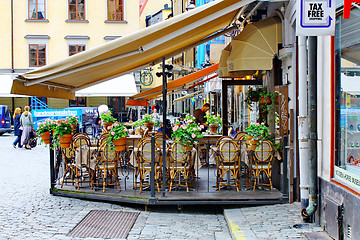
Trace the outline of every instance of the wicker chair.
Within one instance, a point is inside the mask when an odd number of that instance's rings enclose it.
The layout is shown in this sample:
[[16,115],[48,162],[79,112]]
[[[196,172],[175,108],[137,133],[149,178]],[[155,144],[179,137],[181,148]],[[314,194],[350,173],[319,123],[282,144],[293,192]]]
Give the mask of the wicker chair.
[[[149,136],[148,138],[144,138],[141,142],[139,142],[137,154],[137,168],[139,168],[135,171],[138,173],[140,179],[139,180],[140,184],[139,193],[141,193],[143,189],[144,188],[150,186],[149,181],[147,181],[148,174],[151,172],[151,158],[152,154],[151,149],[151,139]],[[155,183],[159,193],[160,191],[160,187],[162,183],[162,162],[160,146],[155,142],[155,168],[154,166],[155,171],[154,173],[155,179]]]
[[[222,186],[235,186],[239,193],[240,183],[240,153],[238,144],[230,138],[225,138],[218,141],[216,153],[217,171],[217,182],[216,186],[220,192]],[[226,173],[231,173],[232,179],[226,179]]]
[[97,185],[103,185],[103,191],[104,193],[107,186],[118,186],[119,190],[121,190],[118,173],[119,160],[119,156],[115,150],[111,148],[111,147],[108,143],[108,139],[105,134],[99,141],[98,156],[97,162],[96,166],[95,171],[97,175]]
[[168,157],[167,155],[168,179],[169,192],[171,192],[173,186],[178,187],[185,187],[188,193],[191,186],[192,176],[192,171],[194,164],[191,157],[191,150],[184,146],[179,143],[173,142],[169,147],[167,151]]
[[[257,148],[252,155],[252,161],[251,168],[252,174],[254,178],[254,184],[253,191],[255,191],[256,187],[259,186],[269,186],[272,191],[273,189],[271,177],[272,175],[272,164],[274,157],[274,149],[273,145],[271,141],[263,141]],[[262,176],[261,173],[265,173]],[[265,182],[267,179],[268,183]]]

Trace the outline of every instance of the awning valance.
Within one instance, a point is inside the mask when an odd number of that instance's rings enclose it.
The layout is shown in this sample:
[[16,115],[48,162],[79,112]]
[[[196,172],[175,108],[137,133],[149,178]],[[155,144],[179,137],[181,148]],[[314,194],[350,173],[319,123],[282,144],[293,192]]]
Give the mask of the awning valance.
[[127,74],[120,77],[115,78],[105,82],[92,86],[88,88],[77,91],[75,94],[76,97],[80,97],[103,96],[131,96],[138,93],[134,76],[133,74]]
[[275,18],[270,18],[247,25],[243,31],[228,44],[222,51],[222,52],[219,64],[219,77],[241,77],[254,74],[258,70],[271,70],[274,56],[278,53],[278,44],[282,42],[282,30],[281,19]]
[[[252,0],[216,0],[174,17],[138,31],[122,37],[62,60],[18,76],[18,80],[14,81],[11,93],[31,95],[36,94],[39,96],[66,98],[75,98],[74,92],[100,82],[108,80],[157,63],[161,61],[162,57],[170,57],[180,53],[189,48],[196,46],[231,24],[238,10],[245,5],[254,1]],[[55,94],[55,92],[60,88],[63,94]]]
[[[218,64],[214,64],[216,65],[213,65],[183,77],[170,82],[168,82],[167,86],[168,94],[172,93],[172,91],[180,90],[193,85],[196,84],[196,81],[218,70]],[[156,87],[137,94],[135,95],[130,97],[130,99],[135,100],[149,101],[158,97],[162,95],[162,89],[163,89],[162,85]],[[128,103],[127,103],[127,105],[133,105]]]

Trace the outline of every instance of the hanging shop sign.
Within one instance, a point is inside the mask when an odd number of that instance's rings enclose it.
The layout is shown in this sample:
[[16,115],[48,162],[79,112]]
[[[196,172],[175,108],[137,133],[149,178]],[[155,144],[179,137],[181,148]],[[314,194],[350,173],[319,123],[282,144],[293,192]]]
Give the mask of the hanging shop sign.
[[82,118],[82,110],[80,109],[37,109],[32,111],[33,114],[34,126],[35,131],[39,125],[47,120],[52,120],[65,119],[68,117],[74,117],[72,116],[78,117],[79,121],[79,127],[81,128],[83,127]]
[[323,36],[325,35],[332,36],[335,34],[335,0],[299,0],[297,8],[297,16],[296,23],[297,21],[296,36]]

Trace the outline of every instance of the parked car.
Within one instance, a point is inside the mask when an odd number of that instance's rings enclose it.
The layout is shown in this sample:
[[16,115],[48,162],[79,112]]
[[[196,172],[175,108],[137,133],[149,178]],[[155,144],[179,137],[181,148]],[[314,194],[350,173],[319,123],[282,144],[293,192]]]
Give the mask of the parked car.
[[[84,132],[89,135],[93,135],[94,128],[93,127],[94,117],[97,112],[98,115],[98,111],[97,107],[70,107],[66,109],[80,109],[82,110],[82,114],[83,128],[78,130],[80,130],[80,132]],[[95,128],[96,127],[99,128],[100,124],[97,120]]]
[[0,136],[4,134],[5,133],[10,133],[12,132],[11,123],[11,114],[8,106],[4,105],[0,105],[0,122],[1,120],[0,127]]

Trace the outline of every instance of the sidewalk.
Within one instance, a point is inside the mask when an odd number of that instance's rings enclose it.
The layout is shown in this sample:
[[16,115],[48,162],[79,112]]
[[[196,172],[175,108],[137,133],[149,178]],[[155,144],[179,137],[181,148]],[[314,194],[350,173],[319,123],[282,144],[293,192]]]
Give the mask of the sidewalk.
[[308,239],[312,240],[319,239],[329,240],[331,239],[323,229],[315,224],[304,224],[300,215],[300,203],[294,203],[292,204],[285,204],[264,206],[239,208],[233,209],[224,209],[224,216],[227,222],[232,239],[237,240],[274,239],[279,240],[286,239]]

